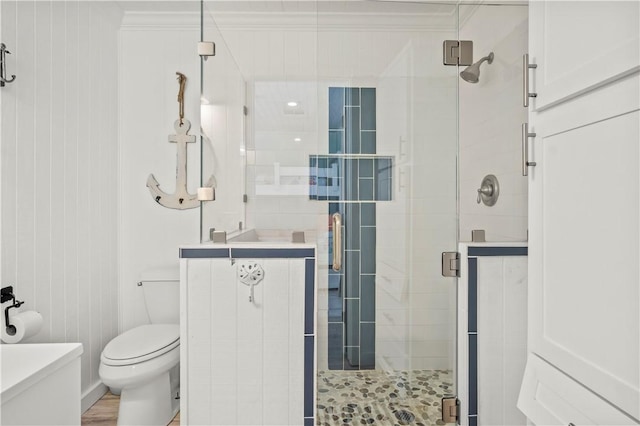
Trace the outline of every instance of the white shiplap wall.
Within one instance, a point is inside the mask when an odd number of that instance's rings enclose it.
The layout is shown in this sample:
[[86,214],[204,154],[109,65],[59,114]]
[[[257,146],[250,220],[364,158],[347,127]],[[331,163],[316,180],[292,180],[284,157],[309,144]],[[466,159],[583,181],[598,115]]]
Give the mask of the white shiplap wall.
[[[125,14],[119,33],[119,128],[120,132],[119,165],[119,276],[120,330],[125,331],[149,321],[141,288],[135,284],[144,279],[170,279],[178,276],[178,247],[182,244],[193,244],[199,241],[199,209],[178,210],[166,208],[155,202],[146,185],[149,174],[153,173],[164,192],[174,193],[176,181],[176,144],[168,142],[168,134],[175,134],[174,123],[178,116],[176,71],[182,72],[188,78],[185,89],[185,118],[191,122],[190,135],[199,135],[200,123],[200,59],[195,49],[200,36],[198,13],[145,12]],[[200,140],[187,148],[187,187],[190,193],[195,193],[200,181]]]
[[[215,425],[293,425],[302,423],[304,395],[304,359],[305,259],[287,259],[267,258],[263,259],[239,259],[233,264],[227,259],[182,259],[181,272],[187,279],[181,283],[184,309],[182,315],[190,331],[181,339],[181,355],[186,365],[182,391],[182,421],[188,424]],[[264,279],[255,285],[253,292],[254,302],[249,302],[250,289],[238,279],[238,267],[254,261],[265,270]]]
[[8,56],[7,71],[18,76],[15,82],[2,88],[1,133],[2,255],[1,286],[13,285],[18,299],[26,301],[24,308],[39,310],[45,319],[43,329],[27,342],[82,342],[82,396],[99,387],[98,367],[102,348],[118,331],[117,272],[117,31],[121,18],[120,10],[112,4],[95,2],[32,2],[3,0],[0,6],[2,10],[1,38],[13,55]]

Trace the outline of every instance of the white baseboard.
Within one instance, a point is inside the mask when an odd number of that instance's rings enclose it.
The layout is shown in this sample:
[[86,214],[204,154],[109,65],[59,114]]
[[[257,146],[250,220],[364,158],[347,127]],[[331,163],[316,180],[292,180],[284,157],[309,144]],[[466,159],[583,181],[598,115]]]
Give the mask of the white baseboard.
[[81,406],[81,410],[83,414],[103,396],[107,392],[108,388],[101,382],[97,382],[86,391],[82,395]]

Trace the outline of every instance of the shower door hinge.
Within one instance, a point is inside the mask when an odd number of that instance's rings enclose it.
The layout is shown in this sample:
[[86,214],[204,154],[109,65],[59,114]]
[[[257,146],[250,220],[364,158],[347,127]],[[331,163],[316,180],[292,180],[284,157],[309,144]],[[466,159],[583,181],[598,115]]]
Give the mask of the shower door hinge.
[[460,277],[460,254],[457,252],[442,252],[442,276],[447,277]]
[[459,408],[460,403],[456,396],[444,396],[441,401],[442,417],[442,421],[446,423],[457,423]]
[[202,41],[198,42],[197,47],[198,55],[205,60],[207,60],[207,58],[211,56],[215,56],[215,43],[213,42],[205,41]]
[[467,66],[473,64],[473,42],[465,40],[445,40],[443,43],[443,64],[456,66],[458,65]]

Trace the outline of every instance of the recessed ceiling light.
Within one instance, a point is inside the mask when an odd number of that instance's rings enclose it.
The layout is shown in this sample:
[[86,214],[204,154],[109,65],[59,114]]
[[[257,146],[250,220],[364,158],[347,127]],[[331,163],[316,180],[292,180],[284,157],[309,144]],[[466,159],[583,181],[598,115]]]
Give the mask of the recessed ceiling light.
[[294,142],[301,142],[301,138],[297,137],[295,139],[294,137]]
[[295,101],[289,101],[287,104],[287,106],[291,107],[295,107],[299,104]]

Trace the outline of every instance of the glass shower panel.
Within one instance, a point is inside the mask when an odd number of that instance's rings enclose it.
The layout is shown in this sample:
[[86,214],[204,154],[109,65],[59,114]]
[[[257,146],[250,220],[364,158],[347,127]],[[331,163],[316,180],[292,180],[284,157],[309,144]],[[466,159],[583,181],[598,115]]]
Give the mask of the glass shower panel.
[[[312,69],[308,72],[301,72],[296,79],[290,79],[267,71],[266,75],[256,76],[249,85],[250,113],[248,117],[250,132],[247,143],[247,221],[250,228],[285,232],[300,231],[305,233],[306,241],[314,242],[319,210],[319,205],[309,199],[309,158],[316,153],[318,132],[317,85]],[[314,46],[314,38],[309,37],[309,45]]]
[[[204,3],[219,25],[205,23],[205,39],[218,37],[216,59],[203,63],[203,97],[229,96],[224,100],[203,99],[220,107],[208,114],[221,125],[207,130],[203,114],[203,131],[213,142],[213,154],[203,153],[203,183],[212,172],[217,178],[216,201],[203,204],[202,240],[209,240],[209,228],[233,231],[241,220],[245,228],[277,232],[304,231],[306,241],[317,244],[317,424],[369,423],[386,424],[437,423],[442,395],[455,394],[456,281],[440,275],[441,251],[456,251],[458,222],[457,199],[457,68],[442,65],[442,42],[447,39],[458,39],[458,9],[456,5],[394,2],[259,1]],[[219,149],[214,132],[227,129],[220,140],[229,141]],[[333,228],[333,213],[340,213],[343,226]],[[338,253],[332,246],[339,231],[343,244]],[[245,104],[249,114],[237,116]],[[333,261],[341,253],[342,266]],[[245,132],[235,139],[235,128]]]
[[[437,423],[442,395],[455,394],[456,280],[440,276],[441,252],[457,250],[457,68],[442,65],[442,42],[447,39],[458,39],[458,11],[455,5],[390,2],[318,2],[318,154],[310,159],[310,199],[326,205],[323,218],[341,213],[343,228],[334,230],[330,220],[318,220],[318,252],[327,252],[327,262],[319,273],[318,318],[318,423],[325,424],[382,422],[386,424]],[[340,230],[343,234],[342,268],[334,272],[332,241]]]
[[246,222],[244,206],[246,150],[245,142],[246,126],[245,118],[246,94],[245,79],[214,18],[212,2],[204,2],[201,28],[202,40],[215,42],[215,56],[201,59],[201,186],[214,186],[215,200],[201,203],[201,242],[211,241],[211,232],[215,230],[229,233],[244,227]]

